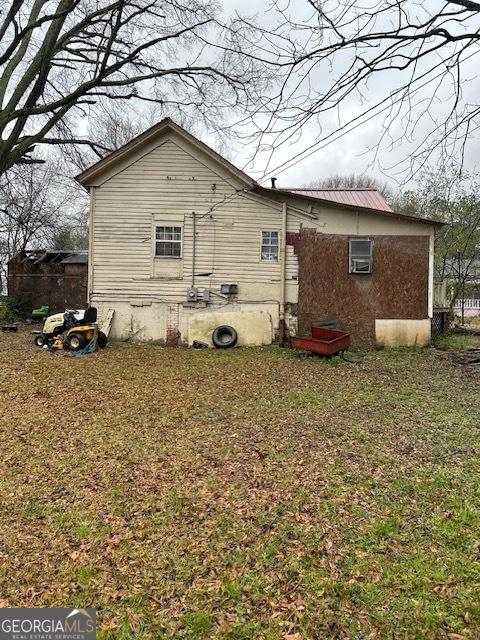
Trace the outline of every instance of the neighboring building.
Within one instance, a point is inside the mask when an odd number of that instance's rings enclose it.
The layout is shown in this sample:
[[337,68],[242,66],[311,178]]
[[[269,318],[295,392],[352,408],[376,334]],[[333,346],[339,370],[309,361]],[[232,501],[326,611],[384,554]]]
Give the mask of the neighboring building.
[[[441,265],[436,264],[437,272],[437,278],[434,278],[434,306],[443,307],[450,307],[452,304],[456,315],[460,315],[461,307],[470,309],[467,315],[480,315],[480,308],[476,309],[480,298],[480,260],[475,258],[474,260],[464,259],[460,260],[456,257],[449,255]],[[462,303],[462,295],[464,301],[468,301],[468,305]],[[457,300],[452,300],[456,293]],[[457,284],[463,282],[463,286]]]
[[466,298],[464,299],[455,299],[453,309],[455,315],[461,319],[470,318],[476,318],[480,317],[480,298]]
[[59,312],[66,309],[85,308],[87,296],[88,264],[88,252],[35,250],[18,252],[8,263],[8,294],[12,296],[18,296],[27,307],[37,308],[43,305],[48,305],[52,312]]
[[309,190],[283,190],[264,187],[167,118],[76,177],[91,195],[88,299],[101,313],[114,309],[113,335],[148,340],[191,342],[202,335],[208,338],[215,324],[234,324],[239,330],[240,344],[264,343],[287,332],[307,333],[312,320],[334,317],[351,333],[354,345],[397,344],[428,344],[433,303],[433,250],[435,222],[392,212],[378,192],[369,190],[322,190],[321,197]]

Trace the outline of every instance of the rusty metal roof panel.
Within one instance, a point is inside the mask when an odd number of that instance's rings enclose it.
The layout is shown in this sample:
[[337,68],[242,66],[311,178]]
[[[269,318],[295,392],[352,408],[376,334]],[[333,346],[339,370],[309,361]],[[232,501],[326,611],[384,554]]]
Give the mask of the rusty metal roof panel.
[[286,191],[300,195],[321,199],[357,207],[361,207],[383,211],[393,212],[392,208],[387,203],[379,191],[373,188],[355,188],[333,189],[283,188],[278,190]]
[[88,264],[88,252],[79,251],[71,254],[64,258],[61,262],[63,264]]

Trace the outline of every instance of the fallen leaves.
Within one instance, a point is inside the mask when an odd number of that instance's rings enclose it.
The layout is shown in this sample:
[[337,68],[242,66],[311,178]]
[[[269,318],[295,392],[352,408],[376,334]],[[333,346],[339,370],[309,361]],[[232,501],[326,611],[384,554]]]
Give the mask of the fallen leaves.
[[478,377],[466,380],[460,368],[427,352],[384,352],[365,355],[360,366],[345,363],[335,366],[316,358],[300,359],[281,349],[241,349],[227,353],[119,345],[108,348],[95,359],[51,359],[19,334],[0,344],[0,429],[3,469],[0,485],[0,606],[64,606],[68,603],[97,607],[102,639],[185,638],[316,640],[327,638],[387,638],[401,629],[405,637],[473,637],[480,624],[478,606],[480,575],[475,537],[480,524],[478,486]]

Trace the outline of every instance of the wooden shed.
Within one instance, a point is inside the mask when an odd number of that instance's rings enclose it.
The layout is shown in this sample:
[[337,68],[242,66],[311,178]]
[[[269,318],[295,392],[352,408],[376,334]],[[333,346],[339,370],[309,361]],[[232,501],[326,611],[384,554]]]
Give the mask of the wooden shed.
[[18,296],[27,307],[35,308],[44,305],[49,305],[52,313],[62,311],[68,308],[85,308],[87,297],[88,251],[60,251],[34,250],[18,252],[8,263],[8,294],[12,296]]

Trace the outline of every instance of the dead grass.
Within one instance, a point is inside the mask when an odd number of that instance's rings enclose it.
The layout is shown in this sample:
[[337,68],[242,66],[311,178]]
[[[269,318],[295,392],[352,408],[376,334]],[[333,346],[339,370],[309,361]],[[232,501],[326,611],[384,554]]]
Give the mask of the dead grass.
[[354,356],[355,362],[327,361],[275,348],[217,352],[118,344],[91,358],[61,358],[33,348],[28,334],[0,335],[0,427],[3,463],[0,478],[0,598],[4,606],[96,606],[101,639],[186,638],[317,640],[325,638],[480,638],[480,569],[479,406],[480,374],[454,365],[444,352],[400,350]]

